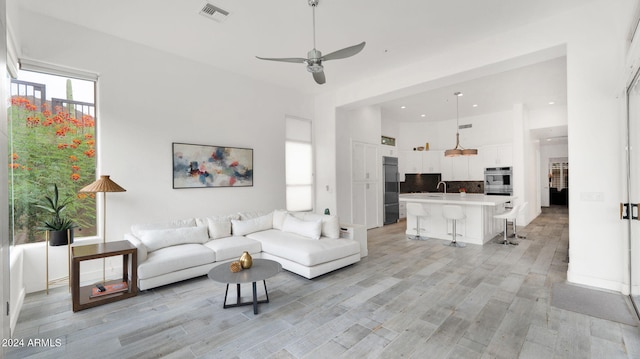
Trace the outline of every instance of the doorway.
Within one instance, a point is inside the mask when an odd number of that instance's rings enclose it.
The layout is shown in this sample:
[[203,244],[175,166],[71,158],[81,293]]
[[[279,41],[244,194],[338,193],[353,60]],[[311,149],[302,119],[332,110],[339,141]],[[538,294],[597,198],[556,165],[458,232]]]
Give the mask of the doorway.
[[569,186],[569,175],[568,158],[551,158],[549,162],[549,201],[550,205],[568,206]]

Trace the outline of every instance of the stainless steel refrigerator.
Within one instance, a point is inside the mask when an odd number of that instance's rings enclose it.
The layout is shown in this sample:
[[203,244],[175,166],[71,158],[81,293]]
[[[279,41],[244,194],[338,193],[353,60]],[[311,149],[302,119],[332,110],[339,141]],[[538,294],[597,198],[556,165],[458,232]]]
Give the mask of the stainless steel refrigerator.
[[399,181],[398,162],[398,158],[394,157],[383,157],[384,191],[383,197],[384,199],[384,225],[395,223],[399,220]]

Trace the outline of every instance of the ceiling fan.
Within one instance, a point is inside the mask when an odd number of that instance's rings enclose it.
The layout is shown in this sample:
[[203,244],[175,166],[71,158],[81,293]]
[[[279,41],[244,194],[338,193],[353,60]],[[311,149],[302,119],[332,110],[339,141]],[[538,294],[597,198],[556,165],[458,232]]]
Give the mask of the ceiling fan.
[[264,60],[285,62],[298,63],[305,63],[307,66],[307,70],[312,73],[314,80],[319,84],[324,84],[326,81],[322,63],[324,61],[347,58],[357,54],[365,47],[366,41],[331,53],[323,56],[321,52],[316,49],[315,22],[315,8],[318,4],[320,0],[308,0],[308,4],[313,8],[313,49],[307,53],[307,58],[267,58],[255,56],[259,59]]

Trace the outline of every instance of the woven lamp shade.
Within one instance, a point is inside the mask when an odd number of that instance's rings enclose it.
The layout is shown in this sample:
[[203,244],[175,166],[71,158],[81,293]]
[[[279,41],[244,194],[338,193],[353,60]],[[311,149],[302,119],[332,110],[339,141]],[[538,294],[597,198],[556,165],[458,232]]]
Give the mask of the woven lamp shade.
[[109,175],[101,175],[99,179],[81,189],[79,192],[88,192],[92,193],[103,192],[125,192],[126,190],[111,180]]

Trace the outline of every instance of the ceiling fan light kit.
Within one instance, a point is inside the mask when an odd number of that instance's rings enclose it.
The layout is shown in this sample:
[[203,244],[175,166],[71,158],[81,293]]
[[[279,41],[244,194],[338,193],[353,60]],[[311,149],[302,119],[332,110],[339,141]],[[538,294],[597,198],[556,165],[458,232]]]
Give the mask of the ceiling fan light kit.
[[307,53],[307,58],[268,58],[256,56],[259,59],[263,60],[284,62],[301,63],[305,63],[307,66],[307,71],[312,73],[314,80],[319,84],[324,84],[326,80],[322,63],[324,61],[347,58],[358,54],[365,46],[366,42],[364,42],[336,51],[324,56],[323,57],[320,51],[316,49],[315,18],[315,8],[318,4],[320,0],[308,0],[308,4],[312,7],[313,23],[313,49]]
[[466,149],[460,145],[459,136],[459,98],[463,94],[460,92],[455,92],[453,96],[456,96],[456,143],[455,147],[444,152],[445,157],[470,156],[479,154],[477,149]]

